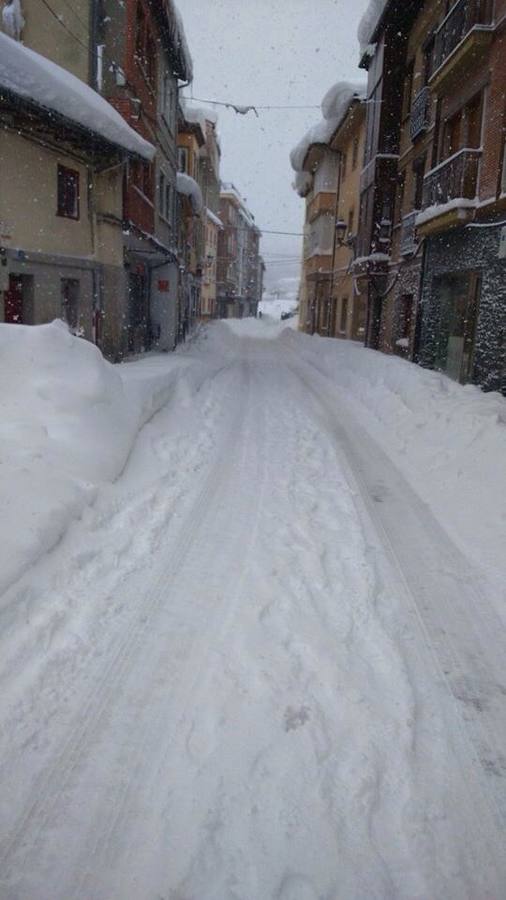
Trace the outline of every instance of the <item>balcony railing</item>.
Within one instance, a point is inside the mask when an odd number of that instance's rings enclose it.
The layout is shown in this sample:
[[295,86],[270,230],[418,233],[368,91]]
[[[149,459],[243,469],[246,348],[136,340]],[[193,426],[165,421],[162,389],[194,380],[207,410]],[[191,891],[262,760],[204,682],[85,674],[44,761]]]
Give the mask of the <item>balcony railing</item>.
[[410,123],[410,135],[412,142],[428,129],[430,122],[429,106],[430,98],[430,92],[427,86],[419,92],[412,105]]
[[471,200],[476,197],[481,153],[481,149],[471,149],[465,148],[460,151],[434,168],[425,176],[423,194],[423,210],[435,206],[440,206],[461,198]]
[[493,9],[493,0],[458,0],[440,26],[436,34],[434,54],[434,63],[433,70],[437,71],[471,30],[477,26],[487,26],[492,23]]
[[400,251],[401,255],[407,255],[414,252],[417,247],[416,222],[416,217],[418,214],[418,210],[416,210],[404,217],[403,216],[401,227],[401,242]]

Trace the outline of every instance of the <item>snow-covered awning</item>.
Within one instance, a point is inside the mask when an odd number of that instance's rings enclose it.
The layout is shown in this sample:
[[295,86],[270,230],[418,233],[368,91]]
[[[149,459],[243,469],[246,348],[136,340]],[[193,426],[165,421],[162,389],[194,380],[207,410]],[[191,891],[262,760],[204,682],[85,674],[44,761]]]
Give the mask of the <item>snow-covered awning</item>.
[[221,230],[225,229],[222,222],[211,210],[207,208],[206,211],[207,218],[214,224],[220,228]]
[[116,110],[94,90],[62,67],[29,49],[4,34],[0,34],[0,96],[3,90],[22,98],[41,108],[57,114],[109,143],[151,161],[156,152],[154,147],[133,130]]
[[191,177],[184,173],[177,173],[177,180],[176,185],[178,193],[189,198],[191,202],[193,211],[195,215],[200,215],[203,210],[203,199],[201,189],[197,182]]

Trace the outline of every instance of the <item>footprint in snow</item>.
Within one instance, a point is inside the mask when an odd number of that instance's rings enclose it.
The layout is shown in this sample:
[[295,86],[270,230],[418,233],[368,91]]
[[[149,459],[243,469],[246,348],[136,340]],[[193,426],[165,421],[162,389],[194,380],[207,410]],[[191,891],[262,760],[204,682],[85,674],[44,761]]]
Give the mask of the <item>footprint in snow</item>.
[[298,729],[304,726],[309,721],[310,715],[310,709],[306,706],[301,706],[298,710],[288,706],[284,714],[284,728],[287,733]]

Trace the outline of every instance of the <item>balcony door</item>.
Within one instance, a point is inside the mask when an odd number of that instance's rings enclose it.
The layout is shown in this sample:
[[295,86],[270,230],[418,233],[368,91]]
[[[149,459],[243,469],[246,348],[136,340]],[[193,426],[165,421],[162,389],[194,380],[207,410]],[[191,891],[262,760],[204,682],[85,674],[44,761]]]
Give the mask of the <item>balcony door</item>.
[[481,288],[481,277],[479,273],[471,272],[461,272],[445,275],[435,280],[434,289],[440,312],[440,324],[436,363],[436,367],[443,371],[451,378],[462,383],[471,381],[473,373],[476,326]]

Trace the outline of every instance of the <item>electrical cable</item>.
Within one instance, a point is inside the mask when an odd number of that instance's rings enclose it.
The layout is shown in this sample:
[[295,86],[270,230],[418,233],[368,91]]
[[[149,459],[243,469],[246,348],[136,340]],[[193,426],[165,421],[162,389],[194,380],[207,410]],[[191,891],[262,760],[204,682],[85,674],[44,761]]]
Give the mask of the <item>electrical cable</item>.
[[186,101],[203,103],[215,106],[221,106],[237,110],[247,109],[250,110],[286,110],[290,109],[299,110],[312,110],[321,108],[320,104],[316,105],[301,106],[295,105],[268,105],[246,104],[237,104],[230,101],[229,102],[217,100],[206,100],[201,98],[197,98],[192,96],[193,97],[182,97]]
[[55,19],[67,32],[67,33],[84,48],[88,54],[89,51],[89,46],[85,45],[69,28],[62,20],[50,5],[47,0],[42,0],[42,2],[46,7],[51,14]]

